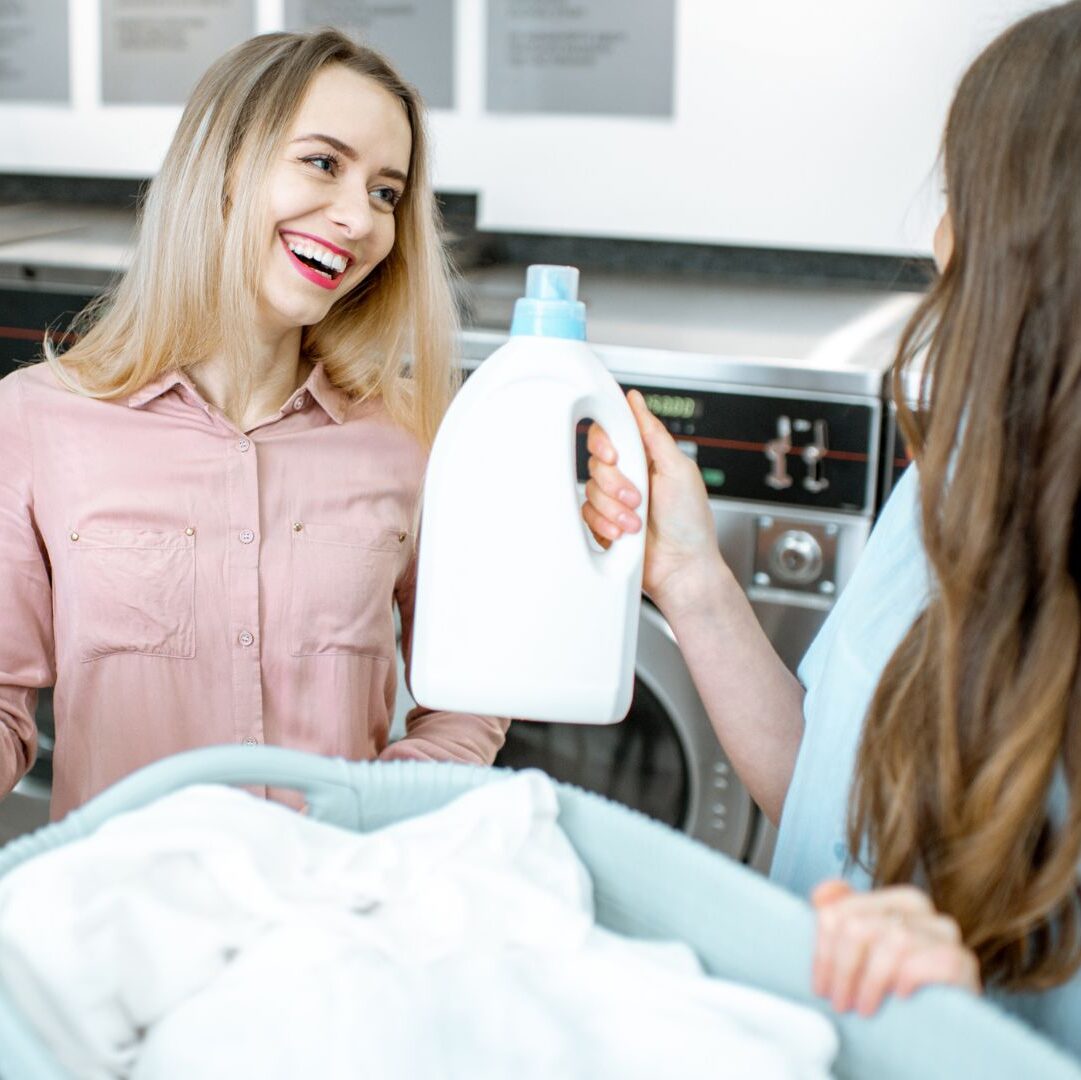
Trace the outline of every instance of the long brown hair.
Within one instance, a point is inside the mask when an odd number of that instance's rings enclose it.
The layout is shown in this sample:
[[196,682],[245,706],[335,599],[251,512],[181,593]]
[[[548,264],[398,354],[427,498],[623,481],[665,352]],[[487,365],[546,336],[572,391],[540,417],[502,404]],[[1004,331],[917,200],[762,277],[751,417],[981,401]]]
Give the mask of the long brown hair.
[[98,398],[128,396],[166,371],[188,368],[216,350],[233,359],[236,394],[228,411],[239,413],[251,383],[249,328],[258,290],[258,271],[266,242],[262,213],[269,166],[312,79],[326,65],[339,64],[378,83],[402,103],[411,129],[409,179],[395,213],[395,242],[390,254],[316,325],[305,329],[300,350],[309,359],[323,362],[331,381],[358,397],[381,395],[391,415],[429,444],[457,383],[452,361],[456,320],[448,270],[438,233],[422,102],[380,54],[331,29],[308,33],[271,33],[250,39],[227,52],[203,76],[185,108],[162,167],[147,195],[131,267],[118,286],[84,311],[71,328],[80,340],[61,358],[48,342],[46,352],[56,372],[71,388]]
[[[923,536],[934,585],[928,606],[910,629],[884,670],[869,711],[859,755],[849,822],[849,849],[867,860],[877,885],[924,880],[937,907],[955,917],[987,980],[1008,990],[1043,989],[1065,981],[1080,966],[1078,863],[1081,856],[1081,618],[1078,516],[1081,477],[1081,1],[1038,12],[1009,29],[984,51],[962,79],[949,115],[942,147],[955,250],[902,336],[893,386],[903,429],[918,462]],[[1069,795],[1066,817],[1054,821],[1047,810],[1051,786],[1063,779]],[[919,406],[907,407],[901,384],[922,359]]]

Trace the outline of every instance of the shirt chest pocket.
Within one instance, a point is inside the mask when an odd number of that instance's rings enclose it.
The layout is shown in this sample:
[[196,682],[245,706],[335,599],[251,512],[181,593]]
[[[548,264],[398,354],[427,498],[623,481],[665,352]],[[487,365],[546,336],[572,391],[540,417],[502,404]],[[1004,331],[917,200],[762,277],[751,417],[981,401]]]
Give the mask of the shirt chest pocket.
[[394,651],[393,606],[394,583],[409,549],[407,531],[377,526],[369,528],[304,522],[293,524],[291,560],[290,607],[291,653],[297,655],[348,653],[387,658]]
[[195,530],[159,531],[128,529],[84,529],[70,533],[75,642],[80,661],[89,662],[115,653],[130,652],[173,658],[192,658],[195,654]]

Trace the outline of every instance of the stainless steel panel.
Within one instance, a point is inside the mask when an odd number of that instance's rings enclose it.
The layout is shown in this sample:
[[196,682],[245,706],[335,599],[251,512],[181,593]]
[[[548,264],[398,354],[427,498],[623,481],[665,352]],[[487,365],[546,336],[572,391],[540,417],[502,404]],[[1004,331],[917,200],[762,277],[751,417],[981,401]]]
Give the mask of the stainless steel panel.
[[[751,354],[692,352],[669,348],[647,348],[614,344],[591,338],[590,344],[612,372],[629,380],[648,378],[654,384],[716,390],[754,388],[791,397],[811,393],[825,400],[841,401],[878,399],[882,391],[884,367],[817,368],[780,355],[755,356]],[[461,335],[461,351],[465,362],[479,363],[508,339],[505,333],[467,328]]]

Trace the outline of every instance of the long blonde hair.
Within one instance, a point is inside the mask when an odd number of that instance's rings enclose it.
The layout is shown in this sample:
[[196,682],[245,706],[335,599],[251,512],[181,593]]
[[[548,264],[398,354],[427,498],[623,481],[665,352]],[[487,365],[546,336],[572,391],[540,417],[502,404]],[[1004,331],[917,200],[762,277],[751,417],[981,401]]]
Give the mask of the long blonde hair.
[[[903,336],[893,385],[901,420],[920,469],[921,527],[935,586],[929,604],[904,638],[882,674],[865,724],[849,824],[849,847],[857,855],[866,841],[869,864],[878,885],[924,877],[937,907],[955,917],[987,980],[1009,990],[1042,989],[1064,982],[1081,966],[1078,871],[1081,844],[1081,185],[1081,2],[1074,1],[1022,20],[987,48],[964,77],[951,109],[943,141],[954,245],[952,257]],[[926,347],[920,409],[906,407],[901,382]],[[1052,785],[1064,779],[1069,803],[1063,821],[1048,814]]]
[[101,399],[127,396],[168,371],[185,369],[218,351],[234,363],[235,399],[226,404],[231,416],[239,412],[252,387],[249,332],[257,295],[260,260],[266,243],[262,213],[269,167],[312,78],[326,65],[339,64],[377,82],[402,102],[410,125],[412,145],[408,181],[395,213],[396,235],[390,255],[348,294],[338,300],[320,323],[305,329],[300,350],[307,359],[322,362],[331,381],[357,398],[380,395],[391,415],[429,445],[458,380],[453,362],[456,322],[449,270],[439,236],[421,101],[382,56],[332,29],[309,33],[271,33],[250,39],[224,54],[203,76],[188,102],[161,169],[143,205],[139,233],[130,268],[116,286],[85,309],[70,328],[77,342],[61,357],[52,341],[46,341],[46,356],[67,386]]

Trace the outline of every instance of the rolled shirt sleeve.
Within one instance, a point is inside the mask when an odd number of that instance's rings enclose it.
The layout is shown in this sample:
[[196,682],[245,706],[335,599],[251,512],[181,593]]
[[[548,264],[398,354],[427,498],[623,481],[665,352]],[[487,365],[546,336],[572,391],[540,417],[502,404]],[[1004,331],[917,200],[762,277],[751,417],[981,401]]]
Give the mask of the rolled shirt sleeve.
[[37,733],[34,718],[39,688],[51,686],[55,680],[51,587],[48,558],[34,519],[32,433],[26,421],[20,382],[20,371],[0,380],[0,795],[6,795],[33,763],[37,752]]

